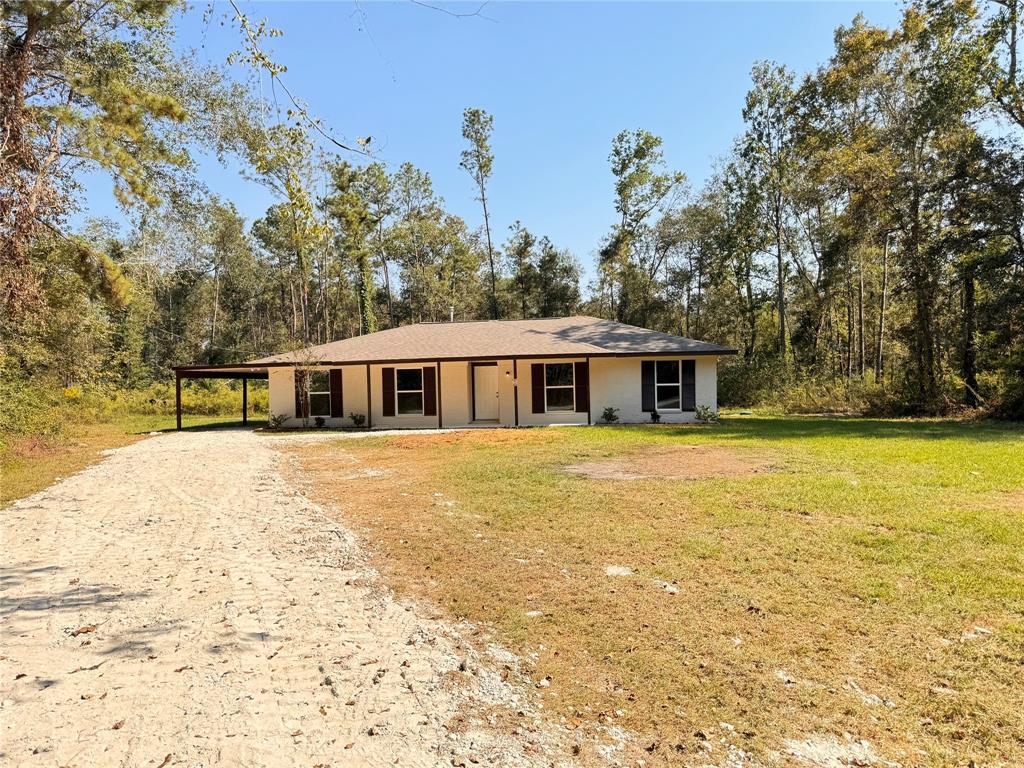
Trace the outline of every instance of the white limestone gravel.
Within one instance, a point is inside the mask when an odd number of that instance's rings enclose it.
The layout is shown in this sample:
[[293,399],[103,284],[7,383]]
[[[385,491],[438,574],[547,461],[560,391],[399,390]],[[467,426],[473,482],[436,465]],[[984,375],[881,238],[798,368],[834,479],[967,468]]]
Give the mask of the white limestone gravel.
[[[513,654],[475,653],[457,628],[425,617],[415,606],[399,604],[366,562],[357,540],[285,479],[275,439],[240,430],[163,434],[111,452],[105,460],[0,512],[4,559],[0,592],[0,764],[24,766],[141,766],[204,765],[297,766],[454,765],[470,757],[484,765],[571,765],[572,733],[541,718],[534,692],[519,672],[502,674]],[[502,708],[521,726],[503,731],[488,725]]]

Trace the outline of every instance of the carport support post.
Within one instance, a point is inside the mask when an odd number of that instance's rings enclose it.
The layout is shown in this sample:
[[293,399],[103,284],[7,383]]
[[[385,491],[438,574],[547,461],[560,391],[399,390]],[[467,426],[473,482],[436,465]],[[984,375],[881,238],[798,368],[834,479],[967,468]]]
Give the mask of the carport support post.
[[176,371],[176,429],[181,432],[182,426],[181,397],[181,374]]
[[242,381],[242,423],[244,427],[248,422],[248,407],[247,386],[248,378],[243,376]]

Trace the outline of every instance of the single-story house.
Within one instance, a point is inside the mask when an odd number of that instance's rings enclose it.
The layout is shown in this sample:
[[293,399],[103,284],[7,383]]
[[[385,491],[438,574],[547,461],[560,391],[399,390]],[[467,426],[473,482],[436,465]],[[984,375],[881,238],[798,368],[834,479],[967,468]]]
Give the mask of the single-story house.
[[731,348],[592,317],[576,316],[550,319],[427,323],[408,325],[237,364],[177,367],[180,429],[180,379],[212,377],[268,380],[270,413],[284,418],[282,426],[300,427],[318,417],[331,427],[355,426],[354,417],[370,428],[423,428],[483,425],[520,426],[593,423],[600,420],[604,408],[613,407],[622,423],[649,421],[654,410],[664,422],[692,422],[698,405],[717,410],[717,360],[737,352]]

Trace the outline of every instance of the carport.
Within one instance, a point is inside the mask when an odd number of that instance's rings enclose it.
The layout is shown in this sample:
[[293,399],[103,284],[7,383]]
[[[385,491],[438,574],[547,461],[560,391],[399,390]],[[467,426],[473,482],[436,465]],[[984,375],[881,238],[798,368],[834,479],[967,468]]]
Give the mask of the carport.
[[176,427],[179,432],[182,428],[182,411],[181,388],[183,379],[233,379],[242,381],[242,425],[248,425],[248,380],[268,380],[268,371],[266,367],[242,365],[204,366],[181,366],[173,368],[176,378],[175,400],[176,416]]

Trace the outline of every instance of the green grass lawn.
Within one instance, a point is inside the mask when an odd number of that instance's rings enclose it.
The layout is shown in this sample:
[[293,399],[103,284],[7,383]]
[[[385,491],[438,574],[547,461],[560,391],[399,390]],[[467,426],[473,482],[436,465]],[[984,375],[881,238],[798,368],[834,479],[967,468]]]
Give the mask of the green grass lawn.
[[[110,421],[69,426],[66,435],[58,441],[35,439],[24,437],[12,441],[11,447],[0,455],[0,506],[45,488],[59,478],[76,472],[100,459],[102,450],[123,446],[154,432],[175,430],[175,417],[171,415],[128,415]],[[238,416],[198,416],[184,415],[183,428],[194,429],[242,425]],[[250,426],[259,426],[266,422],[249,418]]]
[[[534,662],[536,676],[552,679],[544,692],[546,709],[572,724],[620,724],[641,735],[647,762],[699,764],[723,761],[729,744],[767,762],[796,749],[796,740],[865,739],[880,758],[908,765],[1024,765],[1024,432],[1020,425],[938,421],[733,417],[714,427],[601,427],[415,435],[294,447],[319,494],[368,537],[398,591],[431,600],[451,616],[477,621]],[[679,448],[700,456],[702,447],[770,465],[771,472],[690,480],[597,480],[564,472],[565,466],[626,456],[626,467]],[[339,481],[338,464],[352,457],[386,475]],[[606,565],[628,566],[633,576],[607,576]]]

